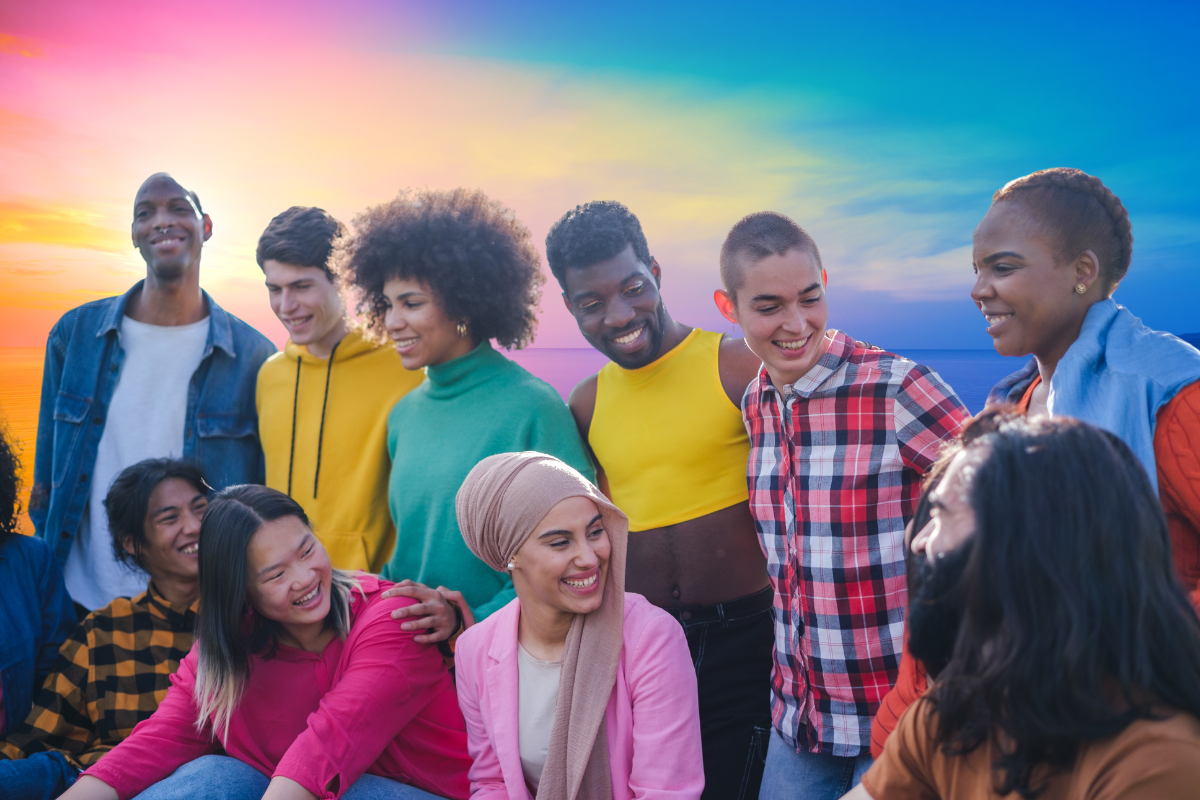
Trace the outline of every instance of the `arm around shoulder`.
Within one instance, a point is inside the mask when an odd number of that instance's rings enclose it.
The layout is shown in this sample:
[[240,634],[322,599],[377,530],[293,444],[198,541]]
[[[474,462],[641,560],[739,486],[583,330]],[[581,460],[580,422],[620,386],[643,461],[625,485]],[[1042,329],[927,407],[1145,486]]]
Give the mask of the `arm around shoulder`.
[[923,475],[939,457],[943,443],[953,440],[971,415],[952,388],[934,371],[922,365],[914,365],[903,379],[899,388],[893,410],[895,432],[901,456],[907,466]]

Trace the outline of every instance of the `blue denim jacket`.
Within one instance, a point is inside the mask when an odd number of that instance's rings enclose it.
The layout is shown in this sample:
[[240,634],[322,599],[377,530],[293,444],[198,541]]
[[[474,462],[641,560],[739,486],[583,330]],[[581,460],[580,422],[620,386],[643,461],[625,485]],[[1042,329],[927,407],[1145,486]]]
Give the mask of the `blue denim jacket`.
[[[1157,474],[1153,443],[1157,412],[1184,387],[1200,379],[1200,350],[1173,335],[1148,329],[1127,309],[1110,299],[1094,304],[1087,313],[1079,335],[1056,366],[1051,382],[1047,406],[1051,415],[1076,417],[1118,435],[1142,462],[1157,492]],[[1018,402],[1038,373],[1036,359],[1032,359],[1025,367],[1001,381],[989,393],[988,406],[998,402]]]
[[0,545],[0,589],[3,611],[0,615],[0,685],[3,691],[5,730],[11,731],[24,721],[31,708],[33,693],[53,667],[60,646],[77,624],[74,608],[65,588],[62,571],[49,546],[40,540],[17,534]]
[[[92,473],[106,416],[124,358],[118,334],[128,299],[143,286],[141,281],[122,296],[91,302],[67,312],[52,329],[47,342],[29,513],[37,535],[51,544],[60,564],[65,564],[88,501]],[[255,401],[256,378],[260,366],[276,349],[272,343],[250,326],[223,310],[204,292],[210,316],[208,339],[200,364],[190,380],[185,421],[183,457],[195,461],[216,490],[235,484],[263,482],[263,470]]]

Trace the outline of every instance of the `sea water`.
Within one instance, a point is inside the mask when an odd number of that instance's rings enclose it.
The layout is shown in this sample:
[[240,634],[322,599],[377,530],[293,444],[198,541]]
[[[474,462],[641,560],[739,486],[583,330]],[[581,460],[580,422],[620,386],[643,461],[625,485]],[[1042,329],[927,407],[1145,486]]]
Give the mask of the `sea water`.
[[[897,354],[929,367],[954,389],[966,407],[973,413],[982,410],[989,391],[998,381],[1022,367],[1028,359],[1002,357],[993,350],[896,350]],[[513,352],[501,351],[555,388],[566,399],[573,388],[583,379],[596,373],[608,360],[594,349],[532,348]]]

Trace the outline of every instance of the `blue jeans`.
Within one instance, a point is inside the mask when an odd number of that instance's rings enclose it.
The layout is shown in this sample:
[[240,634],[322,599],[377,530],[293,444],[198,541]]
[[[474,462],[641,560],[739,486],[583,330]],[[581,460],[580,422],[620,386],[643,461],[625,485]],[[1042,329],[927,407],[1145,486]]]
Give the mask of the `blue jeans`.
[[0,759],[0,795],[6,800],[53,800],[73,785],[79,774],[59,752],[36,752],[26,759],[16,760]]
[[[271,780],[255,768],[235,758],[221,755],[205,755],[180,767],[169,777],[155,784],[137,796],[134,800],[260,800]],[[414,787],[374,775],[364,774],[342,795],[343,800],[432,800],[436,796]]]
[[837,800],[860,782],[863,775],[872,764],[870,753],[865,752],[856,757],[843,757],[811,753],[806,750],[798,753],[783,740],[773,726],[766,761],[759,800]]

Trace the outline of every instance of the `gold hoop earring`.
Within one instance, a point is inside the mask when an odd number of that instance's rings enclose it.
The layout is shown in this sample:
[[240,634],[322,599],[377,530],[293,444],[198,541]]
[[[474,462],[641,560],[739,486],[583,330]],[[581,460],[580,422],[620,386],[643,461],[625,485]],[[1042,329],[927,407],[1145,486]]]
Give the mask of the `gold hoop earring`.
[[1084,294],[1088,288],[1084,284],[1080,283],[1075,288],[1075,292],[1078,294]]
[[456,332],[459,338],[465,338],[467,334],[467,326],[465,322],[459,322],[456,326]]

